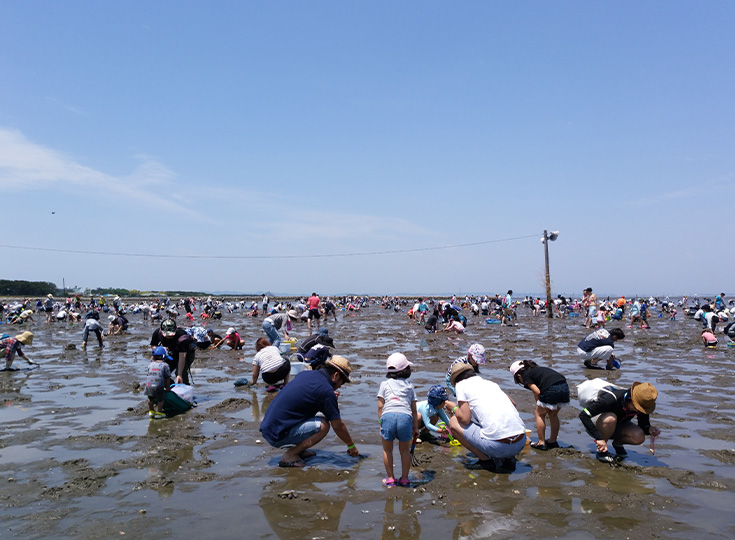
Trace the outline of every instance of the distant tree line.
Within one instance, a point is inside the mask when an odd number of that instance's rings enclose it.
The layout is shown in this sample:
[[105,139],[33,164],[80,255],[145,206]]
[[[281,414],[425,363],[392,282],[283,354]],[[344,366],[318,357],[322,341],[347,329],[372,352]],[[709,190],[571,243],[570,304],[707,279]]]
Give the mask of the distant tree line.
[[38,281],[12,280],[0,280],[0,295],[6,296],[40,297],[49,294],[58,294],[58,289],[56,284],[50,282]]
[[[56,286],[56,284],[50,282],[17,280],[0,280],[0,296],[33,297],[40,297],[45,296],[50,293],[55,296],[63,295],[63,291]],[[84,296],[118,295],[124,297],[156,296],[159,297],[172,296],[176,297],[181,296],[207,296],[207,294],[202,292],[186,291],[148,291],[130,290],[123,288],[109,288],[96,288],[85,291]],[[81,292],[70,289],[67,289],[67,295],[71,296],[78,293],[81,297]]]

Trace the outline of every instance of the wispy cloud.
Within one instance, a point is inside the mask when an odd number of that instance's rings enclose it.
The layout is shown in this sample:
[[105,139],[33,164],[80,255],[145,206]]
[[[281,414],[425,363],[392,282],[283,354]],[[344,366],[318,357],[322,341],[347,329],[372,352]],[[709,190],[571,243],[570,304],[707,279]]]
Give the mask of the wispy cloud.
[[205,221],[212,221],[206,217],[166,195],[166,191],[174,191],[177,187],[173,181],[176,175],[165,166],[148,157],[140,157],[141,163],[127,176],[113,176],[78,163],[72,158],[60,152],[29,141],[22,133],[16,130],[0,128],[0,192],[22,191],[54,188],[63,191],[73,188],[84,188],[86,191],[121,197],[123,202],[132,202],[183,213]]
[[702,182],[694,186],[661,193],[655,196],[641,198],[628,201],[628,206],[639,207],[657,204],[664,204],[684,200],[693,202],[701,200],[703,198],[710,199],[715,195],[719,193],[731,193],[735,183],[733,175],[729,175],[722,178]]
[[406,219],[350,213],[341,213],[332,211],[304,213],[302,209],[298,212],[286,211],[288,217],[269,222],[265,233],[275,242],[291,243],[308,242],[317,239],[325,247],[320,251],[327,253],[329,242],[348,242],[355,247],[355,251],[373,250],[378,246],[390,249],[409,247],[422,247],[414,245],[407,246],[403,243],[407,240],[414,243],[421,240],[428,241],[430,245],[435,245],[437,241],[436,233]]
[[82,109],[68,104],[55,97],[51,96],[46,96],[47,100],[55,104],[65,110],[81,116],[86,116],[87,112]]

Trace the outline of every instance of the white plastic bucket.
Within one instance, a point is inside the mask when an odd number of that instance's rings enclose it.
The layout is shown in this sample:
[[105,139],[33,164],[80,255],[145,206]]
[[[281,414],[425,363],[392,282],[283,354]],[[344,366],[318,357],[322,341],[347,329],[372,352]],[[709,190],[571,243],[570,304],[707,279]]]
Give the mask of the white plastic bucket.
[[303,362],[292,362],[291,364],[290,375],[294,376],[300,373],[306,369],[307,369],[307,364]]

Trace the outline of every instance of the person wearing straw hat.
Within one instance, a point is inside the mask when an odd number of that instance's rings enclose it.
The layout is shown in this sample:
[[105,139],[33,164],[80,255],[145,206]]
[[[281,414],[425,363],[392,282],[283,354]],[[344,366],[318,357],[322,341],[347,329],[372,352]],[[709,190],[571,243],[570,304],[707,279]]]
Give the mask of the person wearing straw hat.
[[[650,425],[650,415],[655,409],[658,394],[656,388],[650,383],[634,382],[629,389],[618,389],[614,387],[600,391],[596,399],[579,413],[579,417],[588,433],[594,440],[596,447],[596,458],[602,462],[611,463],[617,459],[608,452],[608,441],[612,440],[612,445],[618,460],[623,459],[627,456],[624,444],[637,445],[643,444],[647,435],[656,438],[661,430]],[[632,423],[633,418],[637,418],[637,426]]]
[[[336,391],[344,384],[350,382],[351,364],[345,357],[333,356],[317,371],[303,371],[281,390],[268,407],[260,427],[261,433],[271,446],[286,450],[279,460],[278,466],[288,468],[294,467],[299,468],[307,465],[304,460],[316,454],[309,449],[326,437],[331,426],[337,436],[347,447],[347,454],[354,458],[360,454],[341,416],[338,405]],[[319,412],[324,416],[316,416]]]
[[494,472],[499,470],[495,460],[500,460],[502,472],[509,472],[515,469],[515,457],[525,446],[525,427],[512,400],[500,388],[496,383],[484,379],[478,375],[469,363],[458,363],[451,369],[450,382],[456,389],[458,404],[451,409],[454,415],[450,420],[450,429],[455,439],[479,458],[477,465],[482,468]]
[[14,337],[8,337],[0,340],[0,354],[4,354],[5,358],[5,370],[10,370],[16,354],[27,361],[30,365],[36,365],[36,363],[29,359],[23,352],[21,346],[24,345],[31,346],[33,339],[33,333],[30,331],[26,331]]

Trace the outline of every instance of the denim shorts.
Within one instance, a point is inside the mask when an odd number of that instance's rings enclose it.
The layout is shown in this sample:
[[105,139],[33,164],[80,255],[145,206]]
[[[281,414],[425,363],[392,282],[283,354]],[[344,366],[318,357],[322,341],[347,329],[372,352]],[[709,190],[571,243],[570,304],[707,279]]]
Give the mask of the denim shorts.
[[323,417],[314,417],[303,421],[290,429],[286,436],[275,442],[269,442],[271,445],[278,448],[291,447],[295,446],[311,436],[319,432],[321,428]]
[[568,385],[566,382],[560,382],[551,386],[539,395],[538,402],[551,405],[557,405],[570,402],[570,393]]
[[384,440],[389,441],[393,441],[397,438],[401,442],[411,441],[413,437],[413,418],[409,415],[401,413],[384,413],[381,418],[381,435]]
[[511,444],[488,439],[482,436],[481,429],[479,425],[472,423],[464,429],[464,436],[469,443],[490,458],[510,458],[515,456],[523,450],[525,443],[525,437],[520,438],[520,440]]

